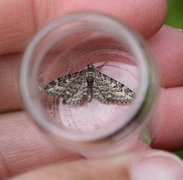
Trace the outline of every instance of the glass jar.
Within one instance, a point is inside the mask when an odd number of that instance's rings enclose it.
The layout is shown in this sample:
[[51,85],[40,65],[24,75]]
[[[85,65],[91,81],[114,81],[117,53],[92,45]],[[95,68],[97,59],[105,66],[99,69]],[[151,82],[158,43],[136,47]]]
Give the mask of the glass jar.
[[[36,35],[28,47],[24,55],[21,67],[20,80],[20,89],[23,102],[27,111],[35,122],[43,132],[62,147],[74,152],[79,153],[88,157],[98,157],[105,156],[132,151],[139,143],[142,132],[147,126],[155,103],[157,98],[158,86],[155,68],[152,62],[150,53],[141,37],[118,19],[97,13],[89,13],[75,13],[61,17],[49,24]],[[87,64],[93,64],[96,71],[106,75],[123,84],[135,92],[135,100],[128,104],[122,103],[102,103],[94,98],[89,101],[85,101],[81,104],[79,103],[72,105],[65,103],[62,97],[58,96],[50,96],[45,93],[45,87],[49,82],[61,77],[78,72],[83,68],[85,72]],[[87,78],[78,76],[78,80],[71,83],[79,84],[81,88],[83,81],[81,78]],[[146,128],[146,140],[150,141],[148,134]],[[82,88],[78,90],[82,96]]]

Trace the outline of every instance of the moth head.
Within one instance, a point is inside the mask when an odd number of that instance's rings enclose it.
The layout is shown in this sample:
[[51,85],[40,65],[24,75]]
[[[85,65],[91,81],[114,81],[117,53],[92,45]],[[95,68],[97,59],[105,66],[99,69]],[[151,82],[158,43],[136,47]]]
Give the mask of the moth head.
[[87,70],[93,70],[94,69],[94,65],[92,64],[88,64],[87,66]]

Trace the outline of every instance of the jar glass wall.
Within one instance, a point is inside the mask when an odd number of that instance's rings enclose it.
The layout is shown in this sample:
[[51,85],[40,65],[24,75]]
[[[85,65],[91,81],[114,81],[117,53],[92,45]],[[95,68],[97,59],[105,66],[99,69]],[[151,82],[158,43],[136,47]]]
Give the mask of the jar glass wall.
[[[63,147],[75,152],[92,156],[100,156],[129,151],[137,141],[140,133],[147,123],[155,103],[157,92],[157,80],[155,70],[149,53],[142,39],[126,25],[118,20],[108,16],[96,13],[76,13],[59,18],[50,24],[37,34],[28,47],[24,55],[21,67],[20,80],[20,88],[23,101],[27,110],[38,126],[50,137]],[[86,76],[78,74],[82,69],[86,72],[88,64],[92,64],[96,72],[104,74],[127,87],[135,93],[135,97],[133,101],[129,103],[107,103],[103,103],[93,96],[90,101],[85,100],[81,103],[71,104],[65,103],[63,97],[59,96],[50,96],[45,92],[45,88],[48,83],[58,78],[77,73],[77,80],[70,84],[71,87],[76,84],[78,94],[73,94],[73,96],[82,96],[84,92],[83,84],[86,82]],[[108,82],[108,78],[102,76],[104,82],[111,86],[111,82]],[[102,80],[95,80],[97,84],[101,84]],[[108,87],[109,94],[111,90]],[[100,85],[101,89],[104,85]]]

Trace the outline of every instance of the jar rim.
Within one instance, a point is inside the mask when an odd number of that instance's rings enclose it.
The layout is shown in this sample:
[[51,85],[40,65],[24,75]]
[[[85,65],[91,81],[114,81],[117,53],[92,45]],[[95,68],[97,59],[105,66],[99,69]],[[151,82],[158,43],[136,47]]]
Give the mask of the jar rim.
[[[22,100],[24,104],[26,109],[31,116],[39,127],[52,136],[56,136],[62,139],[63,142],[67,141],[67,144],[73,145],[74,142],[78,142],[82,144],[91,142],[94,144],[98,144],[98,142],[104,141],[108,142],[109,139],[119,137],[126,137],[129,133],[129,126],[133,132],[133,130],[137,129],[137,124],[143,122],[148,117],[155,102],[156,96],[158,89],[158,84],[154,66],[151,56],[144,42],[140,36],[125,24],[117,19],[113,17],[104,15],[100,13],[95,13],[84,12],[80,13],[75,13],[63,16],[57,19],[48,25],[41,31],[36,35],[26,50],[23,59],[21,66],[20,77],[20,89]],[[40,41],[51,31],[60,26],[67,23],[71,23],[81,19],[88,20],[88,21],[92,20],[98,23],[103,23],[104,27],[108,26],[112,28],[104,30],[116,37],[120,37],[119,41],[125,40],[126,45],[131,51],[139,65],[141,76],[141,80],[142,82],[138,92],[140,92],[136,102],[134,103],[132,112],[129,116],[127,122],[124,126],[114,128],[107,132],[100,134],[95,134],[89,137],[73,132],[64,132],[60,133],[61,129],[59,129],[53,124],[45,120],[44,116],[41,112],[37,111],[36,107],[33,102],[29,90],[27,77],[28,79],[29,64],[31,60],[32,55]]]

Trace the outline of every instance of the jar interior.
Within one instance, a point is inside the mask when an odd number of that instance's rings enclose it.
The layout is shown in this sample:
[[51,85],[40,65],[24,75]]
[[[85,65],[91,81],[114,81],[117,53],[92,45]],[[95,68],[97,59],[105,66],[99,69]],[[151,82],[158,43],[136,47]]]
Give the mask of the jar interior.
[[109,33],[102,31],[101,28],[97,29],[94,24],[93,26],[89,25],[85,22],[81,26],[80,22],[57,29],[51,33],[40,43],[35,52],[32,65],[34,70],[34,66],[37,65],[37,71],[36,78],[38,87],[33,87],[38,89],[34,95],[43,108],[43,112],[46,116],[48,121],[52,123],[61,129],[66,131],[70,131],[83,134],[89,134],[96,133],[105,129],[109,129],[113,126],[124,126],[129,122],[127,117],[131,112],[134,101],[128,104],[124,103],[108,103],[110,104],[102,103],[94,98],[90,102],[86,101],[80,105],[80,103],[72,105],[63,103],[63,98],[51,96],[47,95],[44,90],[45,86],[51,81],[60,77],[77,72],[83,69],[86,69],[87,64],[94,64],[95,70],[106,75],[123,84],[135,92],[136,96],[138,93],[138,88],[140,84],[139,71],[138,65],[126,46],[120,42]]

